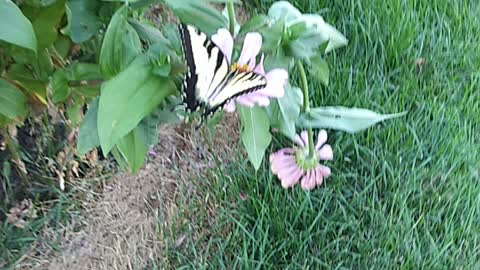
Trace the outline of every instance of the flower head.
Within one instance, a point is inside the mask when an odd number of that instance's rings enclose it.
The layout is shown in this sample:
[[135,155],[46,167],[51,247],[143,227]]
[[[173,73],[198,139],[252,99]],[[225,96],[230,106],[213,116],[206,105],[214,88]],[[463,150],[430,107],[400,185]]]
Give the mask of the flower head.
[[[265,88],[236,98],[236,101],[242,105],[249,107],[252,107],[256,104],[262,106],[268,106],[270,102],[269,98],[278,98],[284,96],[284,87],[288,79],[288,72],[284,69],[273,69],[267,72],[265,70],[263,64],[264,57],[262,55],[260,60],[257,64],[257,56],[260,52],[262,45],[262,37],[260,33],[255,32],[247,33],[245,38],[240,56],[236,63],[231,63],[234,40],[230,33],[227,29],[219,29],[217,33],[212,36],[212,40],[219,48],[231,64],[231,68],[246,72],[251,71],[265,76],[268,85]],[[225,105],[225,110],[231,112],[235,111],[235,102],[232,100]]]
[[333,160],[333,150],[329,144],[325,144],[327,140],[327,133],[325,130],[321,130],[318,135],[317,142],[315,146],[315,155],[312,157],[308,157],[308,136],[306,131],[303,131],[300,135],[296,135],[295,142],[298,146],[293,148],[284,148],[270,155],[271,170],[281,181],[282,187],[287,188],[292,187],[298,183],[301,179],[301,187],[305,190],[310,190],[322,184],[324,179],[330,176],[331,172],[330,168],[319,163],[322,160]]

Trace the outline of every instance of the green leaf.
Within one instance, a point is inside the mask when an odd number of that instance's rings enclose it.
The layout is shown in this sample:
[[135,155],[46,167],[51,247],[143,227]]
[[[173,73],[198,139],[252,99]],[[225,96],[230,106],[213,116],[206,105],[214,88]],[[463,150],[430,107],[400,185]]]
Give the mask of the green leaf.
[[[78,62],[70,65],[70,80],[74,80],[78,81],[83,80],[101,80],[102,77],[100,71],[99,65],[90,63],[82,63]],[[99,93],[100,89],[100,85],[96,85],[92,86],[86,86],[76,87],[72,89],[75,93],[79,93],[84,96],[91,97],[96,97]]]
[[179,17],[179,18],[182,23],[189,24],[197,26],[200,30],[204,32],[208,35],[212,35],[220,28],[227,28],[228,22],[226,18],[217,10],[207,5],[201,1],[195,0],[184,0],[180,1],[176,0],[164,0],[166,4],[170,7],[175,15]]
[[68,55],[71,47],[72,43],[69,37],[63,35],[59,35],[57,39],[54,44],[55,51],[56,51],[61,58],[67,58]]
[[44,49],[49,47],[56,41],[58,33],[57,25],[58,25],[65,12],[64,0],[59,0],[52,5],[42,8],[31,17],[33,28],[38,41],[37,44],[38,49]]
[[6,81],[0,78],[0,114],[8,118],[13,119],[17,117],[26,115],[27,111],[27,107],[26,105],[27,99],[24,94],[12,85]]
[[181,40],[177,25],[172,23],[167,23],[163,28],[163,32],[165,36],[169,41],[173,47],[173,48],[180,56],[182,53],[182,47]]
[[294,57],[299,58],[307,59],[317,54],[317,52],[321,45],[328,41],[328,37],[321,32],[313,28],[309,28],[304,22],[296,23],[289,27],[289,40],[285,41],[286,53]]
[[311,59],[311,67],[310,71],[311,77],[315,78],[316,79],[325,86],[328,86],[329,82],[329,69],[328,64],[323,57],[319,54],[318,54]]
[[250,162],[254,165],[255,170],[259,169],[265,153],[266,148],[269,146],[272,138],[269,131],[270,125],[267,113],[261,108],[257,106],[250,108],[241,106],[237,106],[242,125],[241,139],[247,151]]
[[301,19],[301,21],[305,22],[309,28],[315,29],[317,31],[321,33],[327,37],[329,41],[327,46],[325,49],[325,54],[337,48],[347,45],[348,41],[342,33],[338,31],[335,27],[325,22],[321,16],[317,14],[304,14]]
[[51,97],[53,102],[55,103],[59,103],[63,102],[69,97],[70,93],[70,88],[68,84],[69,79],[68,76],[67,71],[64,69],[58,69],[54,74],[52,77],[51,82]]
[[157,115],[153,113],[153,114],[150,115],[144,118],[137,127],[139,131],[139,135],[140,135],[147,146],[151,146],[157,144],[158,142],[158,135],[157,126],[158,120]]
[[100,141],[98,136],[97,121],[98,109],[99,97],[90,102],[88,110],[85,115],[80,127],[79,132],[77,146],[77,151],[79,155],[83,155],[87,153],[96,147],[100,146]]
[[100,6],[100,2],[96,0],[67,0],[66,5],[67,16],[69,25],[67,32],[69,32],[71,38],[73,42],[77,43],[81,43],[89,39],[99,30],[102,25],[101,21],[97,14]]
[[97,96],[99,92],[100,86],[79,86],[71,87],[69,84],[70,81],[97,80],[101,77],[98,64],[82,63],[77,62],[68,67],[64,69],[59,69],[55,72],[50,81],[51,87],[51,98],[54,103],[59,103],[63,102],[73,93],[78,93],[84,96],[91,97]]
[[266,27],[261,29],[259,29],[259,31],[262,35],[263,39],[262,47],[262,51],[268,53],[275,52],[282,42],[282,40],[285,34],[285,26],[283,22],[282,21],[278,21],[270,27]]
[[292,139],[295,137],[296,133],[295,123],[300,113],[300,109],[303,103],[303,95],[302,90],[296,87],[292,87],[289,83],[285,87],[285,95],[281,98],[279,98],[272,100],[270,105],[267,109],[271,124],[272,128],[277,128],[281,133],[288,137]]
[[293,22],[294,22],[302,17],[302,13],[296,8],[293,5],[286,1],[278,1],[271,5],[271,6],[268,12],[268,16],[274,20],[277,21],[282,21],[288,26]]
[[67,103],[66,111],[68,118],[71,122],[71,126],[77,127],[80,122],[82,109],[84,102],[81,98],[77,96],[73,96],[73,100],[72,101]]
[[154,108],[158,106],[160,102],[175,91],[175,84],[167,78],[159,77],[152,74],[152,66],[147,56],[141,55],[128,67],[118,75],[102,85],[99,107],[98,123],[99,137],[104,155],[106,155],[118,141],[138,125],[143,118],[152,112]]
[[142,48],[140,39],[133,27],[128,23],[127,19],[128,7],[124,5],[115,12],[106,31],[102,45],[99,60],[101,73],[107,78],[113,77],[125,68],[134,60],[137,55],[141,53]]
[[145,159],[146,154],[148,150],[148,146],[145,141],[141,131],[142,127],[139,126],[133,130],[124,137],[120,139],[117,145],[117,148],[121,155],[128,165],[132,173],[137,173],[143,164]]
[[32,70],[21,64],[12,64],[6,75],[6,77],[10,79],[15,81],[26,90],[30,93],[34,94],[43,104],[47,104],[46,98],[47,94],[46,89],[46,82],[44,82],[35,77]]
[[25,4],[35,7],[46,7],[51,5],[58,1],[59,0],[25,0]]
[[166,38],[163,35],[158,29],[153,26],[147,24],[131,18],[127,20],[133,28],[134,28],[141,39],[149,41],[151,43],[158,43],[167,44],[171,47],[170,41]]
[[0,22],[2,29],[0,32],[0,39],[5,41],[31,50],[36,52],[37,46],[37,42],[35,34],[32,25],[28,19],[23,15],[21,11],[12,1],[8,0],[2,0],[0,3]]
[[254,16],[242,25],[240,29],[238,34],[241,35],[245,34],[249,32],[256,32],[268,26],[271,20],[266,15],[260,14],[261,15],[256,15]]
[[304,128],[312,127],[313,128],[328,128],[345,131],[351,133],[353,133],[367,128],[377,123],[385,120],[404,116],[407,112],[392,114],[380,114],[366,109],[342,107],[338,106],[339,107],[319,107],[311,109],[309,113],[302,113],[297,122],[297,126]]

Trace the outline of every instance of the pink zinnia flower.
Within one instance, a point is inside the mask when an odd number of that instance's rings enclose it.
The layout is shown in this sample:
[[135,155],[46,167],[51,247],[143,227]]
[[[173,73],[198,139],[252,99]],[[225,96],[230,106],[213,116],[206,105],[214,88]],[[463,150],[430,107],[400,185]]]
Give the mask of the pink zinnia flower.
[[311,158],[308,157],[308,138],[307,131],[303,131],[301,134],[296,136],[295,143],[300,147],[288,148],[284,148],[270,155],[271,170],[281,181],[282,187],[287,188],[292,187],[298,183],[301,178],[301,187],[305,190],[310,190],[322,184],[324,179],[330,176],[331,172],[330,168],[319,163],[322,160],[333,160],[333,152],[331,147],[329,144],[325,144],[327,140],[327,133],[325,130],[321,130],[318,135],[318,139],[315,148],[315,155]]
[[[256,104],[263,106],[268,106],[270,102],[269,98],[278,98],[284,96],[284,87],[288,79],[288,72],[284,69],[273,69],[268,72],[265,72],[263,64],[264,57],[262,55],[258,64],[256,58],[260,51],[262,46],[262,37],[260,33],[255,32],[247,33],[245,38],[240,56],[236,63],[231,62],[234,40],[228,29],[219,29],[217,33],[213,35],[211,39],[219,48],[231,64],[234,67],[245,70],[254,72],[265,76],[267,83],[266,88],[238,97],[235,100],[240,104],[248,107],[252,107]],[[235,103],[233,99],[226,104],[224,109],[229,112],[235,111]]]

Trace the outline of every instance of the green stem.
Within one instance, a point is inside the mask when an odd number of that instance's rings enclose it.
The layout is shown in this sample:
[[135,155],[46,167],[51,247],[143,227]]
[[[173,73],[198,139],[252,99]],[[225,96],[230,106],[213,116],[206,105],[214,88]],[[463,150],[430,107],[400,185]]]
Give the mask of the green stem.
[[227,5],[228,14],[229,20],[229,30],[232,36],[234,36],[235,32],[235,17],[233,0],[229,0],[231,1],[228,1],[226,5]]
[[93,86],[97,86],[101,85],[104,81],[103,79],[92,79],[90,80],[76,80],[68,81],[68,86],[73,87],[78,87]]
[[[301,86],[303,93],[304,98],[303,107],[303,112],[307,113],[310,111],[309,94],[309,90],[308,83],[304,67],[301,61],[302,60],[297,60],[296,63],[297,68],[299,72],[301,81]],[[308,157],[311,158],[314,156],[314,146],[313,135],[313,131],[311,127],[309,127],[308,130],[308,144],[309,150]]]

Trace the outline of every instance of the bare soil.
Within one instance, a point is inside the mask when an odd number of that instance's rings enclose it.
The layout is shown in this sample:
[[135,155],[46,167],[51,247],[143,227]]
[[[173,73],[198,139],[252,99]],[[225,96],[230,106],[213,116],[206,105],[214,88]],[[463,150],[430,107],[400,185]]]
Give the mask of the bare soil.
[[[104,183],[101,193],[92,195],[92,199],[84,202],[85,211],[82,215],[81,219],[55,232],[52,228],[46,228],[45,237],[51,239],[59,231],[60,251],[55,251],[46,244],[34,248],[19,268],[30,269],[147,269],[155,265],[169,266],[163,255],[164,238],[167,231],[175,220],[178,210],[184,200],[178,200],[179,197],[194,196],[195,180],[199,178],[205,170],[214,166],[214,160],[200,132],[192,130],[190,126],[170,126],[162,126],[159,133],[159,143],[154,149],[150,159],[137,176],[126,172],[117,175]],[[227,114],[218,127],[212,142],[217,158],[224,162],[233,156],[231,147],[236,145],[239,133],[238,120],[234,115]],[[177,244],[181,244],[182,236],[178,236]]]

